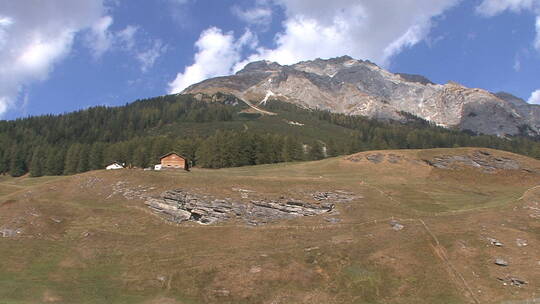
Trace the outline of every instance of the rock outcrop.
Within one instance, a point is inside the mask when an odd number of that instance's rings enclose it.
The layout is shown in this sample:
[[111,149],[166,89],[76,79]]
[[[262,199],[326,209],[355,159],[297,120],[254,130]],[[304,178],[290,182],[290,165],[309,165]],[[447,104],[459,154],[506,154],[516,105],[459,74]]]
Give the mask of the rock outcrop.
[[346,157],[346,160],[357,163],[367,161],[375,164],[379,164],[385,162],[392,164],[396,164],[404,162],[416,165],[428,165],[435,168],[449,170],[453,170],[468,167],[476,168],[481,170],[485,173],[494,173],[500,170],[521,170],[525,172],[536,174],[540,174],[539,168],[531,168],[525,165],[516,159],[491,153],[485,150],[475,150],[468,153],[450,155],[446,154],[439,155],[428,158],[410,158],[403,155],[399,155],[391,153],[373,152],[375,153],[362,153],[356,154]]
[[250,62],[244,69],[231,76],[212,78],[186,88],[182,93],[189,94],[204,94],[211,96],[218,94],[230,94],[250,104],[256,104],[269,98],[277,99],[307,108],[313,108],[354,115],[361,115],[379,119],[407,120],[403,111],[445,127],[454,127],[479,133],[500,135],[525,133],[531,135],[540,135],[540,106],[528,104],[524,101],[507,93],[494,94],[482,89],[471,89],[454,82],[443,84],[436,84],[421,75],[399,74],[391,73],[368,61],[356,60],[348,56],[324,60],[318,59],[285,66],[269,61]]
[[436,157],[425,162],[432,166],[441,169],[454,169],[460,166],[476,167],[481,169],[485,172],[490,173],[498,170],[517,170],[522,169],[529,170],[522,167],[518,161],[516,160],[504,157],[500,157],[493,155],[489,152],[485,151],[477,151],[469,155],[445,155]]
[[311,203],[289,198],[282,198],[274,200],[252,200],[247,203],[218,199],[188,192],[181,189],[165,191],[159,198],[151,198],[146,201],[146,205],[169,221],[179,223],[189,221],[196,222],[202,224],[211,224],[234,219],[239,219],[249,224],[257,225],[276,221],[282,219],[288,219],[297,217],[318,215],[330,212],[334,209],[334,203],[328,201],[317,203]]

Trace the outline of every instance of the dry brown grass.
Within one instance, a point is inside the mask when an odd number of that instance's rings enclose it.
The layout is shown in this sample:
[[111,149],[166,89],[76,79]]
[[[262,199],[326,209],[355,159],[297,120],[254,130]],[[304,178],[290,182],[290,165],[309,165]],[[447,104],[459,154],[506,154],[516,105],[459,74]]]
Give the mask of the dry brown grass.
[[[539,175],[520,171],[501,171],[495,174],[486,174],[474,169],[442,170],[413,162],[374,164],[365,160],[355,163],[341,157],[318,162],[270,165],[219,170],[195,169],[191,172],[97,171],[71,177],[7,180],[0,183],[17,190],[0,193],[0,227],[22,228],[22,233],[15,238],[0,238],[0,303],[164,303],[474,303],[492,303],[533,298],[540,292],[540,224],[529,207],[540,201],[540,188],[529,191],[521,200],[522,193],[540,183]],[[254,190],[250,198],[275,198],[282,195],[308,200],[314,191],[350,190],[362,198],[338,205],[340,224],[331,224],[324,220],[324,216],[287,220],[259,227],[250,227],[235,221],[212,226],[193,224],[170,225],[148,211],[139,199],[128,200],[120,194],[110,195],[118,181],[131,190],[144,187],[151,196],[178,187],[218,197],[242,200],[236,188]],[[391,151],[408,159],[421,159],[440,154],[467,153],[467,149]],[[530,283],[524,287],[504,286],[496,278],[508,275],[522,277]],[[518,159],[529,167],[540,168],[538,161],[506,153],[491,151]],[[510,261],[510,267],[502,268],[492,263],[497,256]],[[406,227],[395,232],[388,223],[393,217]],[[504,243],[504,247],[492,247],[486,237],[495,237]],[[520,248],[514,243],[516,238],[526,239],[530,245]]]

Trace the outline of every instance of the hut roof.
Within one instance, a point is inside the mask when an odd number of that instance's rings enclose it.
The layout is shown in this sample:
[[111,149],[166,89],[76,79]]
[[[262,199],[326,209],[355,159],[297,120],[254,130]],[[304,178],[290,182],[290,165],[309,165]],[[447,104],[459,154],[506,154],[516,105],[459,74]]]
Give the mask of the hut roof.
[[187,158],[176,152],[172,151],[173,152],[170,152],[166,154],[161,156],[160,159],[162,159],[173,154],[174,154],[184,159],[185,161]]

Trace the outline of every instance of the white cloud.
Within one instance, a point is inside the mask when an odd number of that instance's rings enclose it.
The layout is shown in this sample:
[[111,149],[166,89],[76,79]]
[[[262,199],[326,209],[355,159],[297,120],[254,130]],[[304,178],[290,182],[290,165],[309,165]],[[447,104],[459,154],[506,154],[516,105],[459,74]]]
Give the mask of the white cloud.
[[238,6],[233,6],[232,9],[233,14],[237,16],[241,20],[251,25],[267,26],[271,23],[272,19],[272,9],[266,1],[258,1],[255,7],[247,9],[243,9]]
[[136,43],[136,35],[139,30],[139,26],[127,25],[124,29],[117,31],[112,31],[111,27],[115,20],[110,16],[104,16],[93,24],[89,32],[86,33],[86,44],[88,48],[92,50],[92,54],[95,59],[99,59],[105,53],[113,49],[123,49],[129,51],[135,47]]
[[215,27],[211,27],[202,32],[198,40],[195,44],[197,51],[194,57],[194,63],[184,69],[184,72],[178,73],[175,79],[169,83],[169,93],[171,94],[180,92],[187,87],[192,84],[211,77],[226,75],[230,74],[234,65],[240,61],[242,49],[251,44],[253,40],[253,36],[249,30],[244,35],[236,40],[232,32],[223,33],[221,29]]
[[120,31],[116,34],[120,42],[125,45],[128,50],[132,50],[135,45],[135,35],[139,29],[137,26],[129,25],[124,28],[124,29]]
[[533,9],[533,7],[538,0],[483,0],[476,8],[477,13],[482,15],[491,17],[501,13],[507,10],[515,12],[519,12],[523,10],[528,10]]
[[536,48],[539,52],[540,50],[540,15],[536,17],[536,25],[535,23],[536,31],[536,36],[534,44],[535,50]]
[[89,48],[93,51],[93,57],[97,58],[101,57],[104,53],[110,49],[113,43],[114,35],[109,29],[113,22],[113,18],[110,16],[104,16],[98,20],[92,25],[91,30],[87,35],[87,44]]
[[[391,58],[406,48],[414,45],[426,38],[432,25],[432,18],[440,15],[461,0],[402,0],[398,1],[386,0],[375,1],[363,0],[334,0],[329,3],[327,0],[259,0],[253,9],[243,10],[233,7],[233,13],[250,24],[264,23],[266,18],[272,18],[272,4],[282,7],[286,15],[283,24],[283,31],[275,35],[275,48],[270,48],[253,45],[257,39],[251,39],[250,47],[256,50],[247,56],[241,56],[241,49],[247,44],[240,39],[235,41],[232,33],[223,34],[220,29],[214,28],[204,31],[196,45],[198,50],[194,64],[186,68],[169,85],[169,92],[178,92],[192,84],[210,77],[229,74],[240,69],[248,62],[265,59],[285,64],[290,64],[319,57],[326,58],[348,55],[361,59],[368,59],[384,66],[389,64]],[[218,56],[226,59],[209,64],[217,52],[224,52]],[[214,42],[209,44],[204,43],[210,36]]]
[[[223,75],[239,69],[248,62],[265,59],[284,64],[290,64],[319,57],[326,58],[347,55],[361,59],[368,59],[384,66],[388,65],[392,57],[405,49],[414,45],[426,38],[432,26],[432,19],[459,2],[461,0],[402,0],[398,1],[384,0],[376,1],[360,0],[272,0],[272,4],[280,6],[284,11],[283,31],[274,35],[275,47],[271,48],[259,46],[255,51],[237,61],[238,53],[219,64],[219,73],[201,72],[198,64],[186,68],[184,73],[180,73],[169,87],[178,89],[215,75]],[[256,11],[246,10],[234,13],[243,18],[248,19],[258,14],[265,15]],[[235,49],[233,41],[227,40],[233,45],[227,45],[228,50]],[[198,77],[187,77],[190,75]]]
[[533,92],[528,100],[528,103],[531,104],[536,104],[540,105],[540,89],[537,90]]
[[263,50],[261,54],[279,62],[288,63],[319,57],[327,58],[346,54],[361,59],[369,59],[383,65],[387,65],[391,57],[425,38],[431,27],[431,19],[441,14],[459,1],[453,0],[423,0],[377,1],[338,0],[330,2],[323,0],[314,0],[309,2],[298,0],[275,0],[285,8],[287,19],[284,25],[285,31],[279,35],[276,41],[278,48],[271,50]]
[[521,61],[519,55],[516,54],[515,59],[514,57],[514,62],[513,67],[514,71],[519,72],[521,69]]
[[481,15],[488,17],[492,17],[502,13],[508,10],[515,13],[519,13],[523,11],[530,11],[536,14],[536,23],[535,21],[536,36],[532,46],[537,50],[540,51],[540,0],[483,0],[476,8],[476,12]]
[[26,0],[24,1],[0,1],[0,115],[4,113],[15,104],[18,96],[24,86],[35,81],[40,81],[46,79],[49,73],[56,63],[63,59],[70,52],[76,33],[91,27],[102,17],[104,10],[103,0],[91,0],[83,1],[61,0],[48,1],[36,0]]
[[113,18],[109,16],[105,16],[100,19],[92,26],[91,30],[87,35],[87,45],[93,52],[94,59],[98,59],[106,52],[112,50],[120,50],[131,56],[140,63],[141,71],[144,73],[153,67],[157,59],[167,50],[167,46],[159,39],[147,39],[146,43],[137,38],[137,33],[141,32],[138,26],[128,25],[123,29],[118,31],[113,31],[109,29],[113,23]]
[[132,25],[127,25],[124,29],[112,32],[111,27],[115,20],[110,16],[104,16],[95,22],[88,33],[86,33],[86,45],[92,50],[92,54],[95,59],[99,59],[104,54],[109,51],[124,51],[127,55],[131,56],[140,63],[141,71],[144,73],[153,67],[157,59],[166,51],[167,47],[160,39],[146,39],[146,41],[137,38],[138,33],[145,34],[138,26]]
[[1,51],[7,41],[7,31],[9,27],[13,24],[13,20],[11,18],[5,17],[1,17],[0,15],[0,49]]
[[157,59],[167,50],[167,46],[163,45],[162,40],[155,40],[150,48],[146,50],[136,53],[136,59],[140,62],[141,66],[141,70],[143,73],[148,71],[149,69],[153,67]]

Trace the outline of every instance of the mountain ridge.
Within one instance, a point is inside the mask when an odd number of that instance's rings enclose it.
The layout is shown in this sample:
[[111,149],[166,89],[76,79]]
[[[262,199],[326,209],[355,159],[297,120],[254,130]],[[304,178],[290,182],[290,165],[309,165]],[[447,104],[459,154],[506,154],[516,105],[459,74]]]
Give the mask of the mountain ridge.
[[234,95],[239,99],[256,104],[270,97],[311,109],[319,109],[351,115],[359,115],[379,119],[404,120],[403,112],[409,113],[444,127],[467,130],[480,134],[488,134],[501,136],[512,135],[522,135],[535,136],[540,135],[540,106],[528,104],[523,100],[505,92],[493,93],[483,89],[466,87],[456,82],[438,84],[421,75],[402,73],[392,73],[367,60],[357,60],[347,55],[329,59],[318,59],[300,62],[290,65],[281,65],[275,62],[259,61],[248,63],[244,68],[233,75],[211,78],[188,87],[180,94],[214,94],[220,92]]

